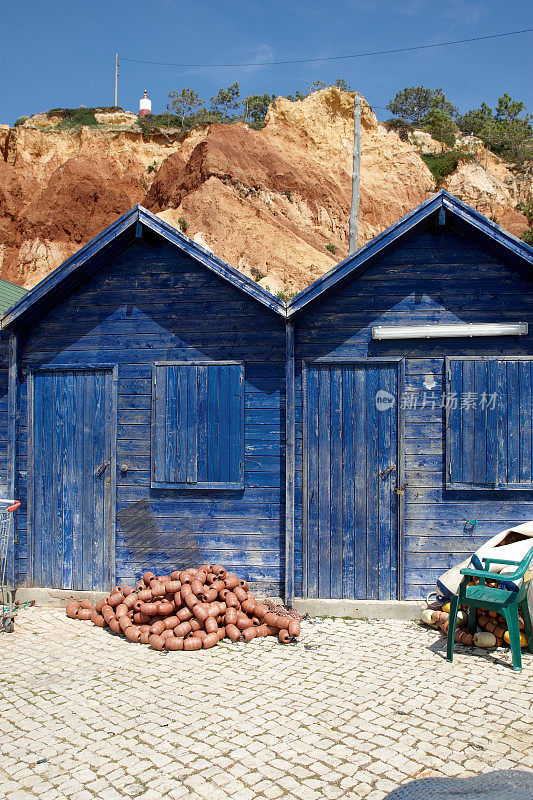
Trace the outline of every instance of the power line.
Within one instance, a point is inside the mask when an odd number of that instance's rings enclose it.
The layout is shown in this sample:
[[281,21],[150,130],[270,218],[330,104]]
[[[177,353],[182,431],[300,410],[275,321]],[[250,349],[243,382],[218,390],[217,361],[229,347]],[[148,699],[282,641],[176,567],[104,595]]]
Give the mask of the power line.
[[145,64],[184,68],[227,68],[269,66],[296,64],[324,62],[358,58],[389,54],[402,53],[474,42],[524,34],[533,32],[533,28],[508,32],[449,41],[432,44],[426,44],[407,47],[364,52],[354,54],[324,57],[263,62],[224,64],[189,64],[153,61],[131,58],[121,57],[122,61]]

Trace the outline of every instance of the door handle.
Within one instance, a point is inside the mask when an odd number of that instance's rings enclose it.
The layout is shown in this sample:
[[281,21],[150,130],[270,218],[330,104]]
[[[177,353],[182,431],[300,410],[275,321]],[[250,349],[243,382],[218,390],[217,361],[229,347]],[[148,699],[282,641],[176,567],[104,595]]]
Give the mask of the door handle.
[[389,474],[396,469],[396,465],[393,465],[388,468],[383,470],[380,474],[380,478],[382,479],[386,477]]
[[110,464],[110,462],[109,461],[105,461],[97,470],[97,476],[101,476],[102,474],[105,470]]

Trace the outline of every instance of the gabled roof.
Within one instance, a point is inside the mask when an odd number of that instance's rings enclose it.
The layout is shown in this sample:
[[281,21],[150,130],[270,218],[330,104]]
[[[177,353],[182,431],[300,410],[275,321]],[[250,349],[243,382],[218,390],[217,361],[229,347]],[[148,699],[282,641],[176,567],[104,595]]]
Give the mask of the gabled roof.
[[[217,256],[182,234],[170,225],[141,206],[136,206],[120,218],[20,298],[2,317],[1,329],[23,325],[54,305],[85,277],[97,269],[105,258],[112,254],[114,246],[119,249],[145,226],[194,259],[215,274],[282,317],[289,319],[304,311],[312,304],[345,282],[362,274],[381,257],[425,226],[430,218],[437,215],[444,225],[451,221],[456,229],[484,242],[509,261],[527,268],[533,267],[533,248],[452,195],[442,190],[384,231],[302,291],[286,304]],[[26,290],[16,287],[21,294]]]
[[2,329],[8,328],[16,323],[17,327],[26,323],[54,305],[84,278],[97,269],[105,258],[113,252],[113,245],[121,247],[145,227],[155,232],[168,242],[215,274],[282,317],[286,317],[286,307],[284,302],[270,293],[254,281],[207,250],[143,207],[138,205],[125,214],[53,271],[15,303],[3,317],[1,325]]
[[464,234],[473,236],[483,241],[510,261],[529,267],[533,267],[533,248],[446,191],[441,190],[377,236],[352,255],[345,259],[291,299],[287,305],[287,318],[293,317],[346,281],[353,279],[364,272],[380,257],[401,244],[403,239],[407,238],[426,225],[430,217],[438,215],[443,224],[453,222],[455,227]]
[[26,294],[28,290],[4,279],[0,278],[0,313],[4,313],[6,311],[22,297]]

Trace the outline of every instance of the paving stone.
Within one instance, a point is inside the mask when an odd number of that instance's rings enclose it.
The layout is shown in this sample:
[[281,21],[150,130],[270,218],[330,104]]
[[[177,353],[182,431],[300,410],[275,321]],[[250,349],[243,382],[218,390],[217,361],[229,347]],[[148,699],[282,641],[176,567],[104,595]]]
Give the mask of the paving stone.
[[[533,769],[533,656],[524,652],[524,671],[518,675],[503,664],[494,664],[479,651],[458,647],[452,666],[443,659],[445,644],[439,634],[405,621],[304,620],[299,644],[285,649],[272,640],[258,640],[248,645],[220,646],[207,653],[158,653],[146,647],[134,646],[91,625],[67,619],[62,610],[28,608],[18,614],[15,634],[3,637],[0,670],[0,797],[9,800],[116,800],[132,797],[138,800],[228,800],[380,800],[395,786],[428,773],[452,776],[474,775],[494,769]],[[510,665],[509,653],[502,651],[505,664]]]

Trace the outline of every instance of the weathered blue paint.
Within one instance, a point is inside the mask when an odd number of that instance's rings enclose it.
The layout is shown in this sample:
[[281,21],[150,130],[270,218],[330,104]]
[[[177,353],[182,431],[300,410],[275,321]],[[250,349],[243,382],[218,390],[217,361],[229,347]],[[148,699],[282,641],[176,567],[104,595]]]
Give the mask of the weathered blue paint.
[[482,243],[493,248],[501,255],[519,266],[531,268],[533,264],[533,248],[523,242],[457,198],[445,191],[441,190],[373,239],[302,291],[289,301],[287,312],[288,318],[297,315],[311,306],[318,300],[324,298],[331,290],[336,291],[346,280],[350,281],[359,276],[401,244],[404,239],[424,230],[429,220],[434,219],[441,232],[447,219],[460,228],[464,228],[470,237],[478,235]]
[[114,517],[111,500],[115,495],[116,447],[113,422],[116,416],[116,389],[112,370],[44,369],[35,371],[30,378],[31,426],[30,437],[33,455],[33,465],[28,491],[28,509],[32,525],[31,562],[29,579],[33,585],[85,590],[89,589],[107,590],[114,577]]
[[[350,278],[346,276],[294,314],[296,365],[304,360],[345,361],[396,356],[405,361],[403,454],[405,496],[398,495],[400,522],[404,530],[400,540],[400,597],[421,597],[433,588],[436,576],[499,530],[533,517],[533,496],[527,489],[532,464],[530,447],[531,415],[531,374],[526,367],[533,358],[532,328],[527,336],[484,339],[377,341],[370,338],[373,325],[519,320],[532,323],[531,274],[526,268],[531,249],[524,249],[524,268],[518,268],[514,249],[508,261],[476,234],[466,236],[463,219],[456,226],[453,212],[447,208],[445,228],[438,228],[436,214],[408,236],[399,237],[394,248]],[[442,393],[446,385],[445,357],[468,359],[466,384],[452,371],[452,389],[468,391],[477,380],[478,391],[493,391],[495,382],[500,381],[499,393],[506,398],[499,413],[506,416],[497,423],[507,434],[498,439],[491,425],[486,432],[486,450],[472,446],[484,440],[481,409],[466,413],[464,420],[472,443],[467,447],[455,436],[448,436],[449,457],[455,467],[466,468],[472,480],[485,474],[488,482],[495,469],[493,454],[496,445],[503,449],[500,458],[512,480],[502,490],[446,487],[446,432]],[[303,539],[305,502],[297,511],[303,523],[296,520],[295,574],[305,570]],[[482,363],[507,359],[507,371],[485,373],[474,365],[482,356]],[[304,407],[301,369],[297,375],[296,408]],[[309,422],[304,415],[304,425],[297,424],[296,438],[302,437]],[[475,531],[464,530],[465,522],[477,519]],[[363,465],[355,466],[355,479],[365,472]],[[332,503],[329,523],[339,513]],[[361,402],[361,388],[355,391],[355,403]],[[305,591],[303,579],[295,594]],[[375,552],[366,555],[374,563]],[[364,401],[370,409],[371,397]]]
[[[419,597],[433,587],[436,575],[501,528],[532,517],[533,431],[531,416],[533,341],[532,249],[444,192],[440,192],[286,305],[142,208],[134,208],[21,299],[4,317],[1,325],[13,334],[8,401],[0,402],[0,415],[11,443],[2,463],[11,464],[7,484],[24,503],[17,517],[16,581],[51,581],[56,584],[96,585],[110,564],[110,581],[134,581],[147,566],[161,572],[176,564],[176,530],[194,533],[204,559],[219,561],[267,591],[337,597]],[[78,535],[75,520],[88,518],[94,464],[103,459],[105,442],[91,435],[102,406],[110,435],[116,438],[116,490],[98,501],[98,513],[117,521],[113,548],[92,550],[88,539]],[[458,340],[376,341],[370,336],[373,324],[530,321],[529,336]],[[460,437],[446,435],[446,417],[440,399],[447,382],[501,395],[496,424],[479,408],[460,417]],[[144,536],[136,536],[122,523],[121,513],[146,499],[153,519]],[[114,374],[116,406],[106,391],[86,396],[81,389],[86,374]],[[375,396],[378,390],[411,398],[401,414],[377,410]],[[242,400],[233,373],[220,380],[220,362],[243,364]],[[54,375],[53,390],[37,397],[30,384],[38,374]],[[447,484],[447,462],[459,473],[461,489]],[[463,359],[463,370],[447,375],[445,359]],[[53,515],[64,547],[52,527],[42,524],[42,515]],[[243,489],[234,478],[244,451]],[[154,384],[155,363],[168,366]],[[476,531],[463,527],[470,519],[478,519]],[[240,412],[232,413],[234,395],[239,395]],[[76,421],[71,427],[62,424],[64,413]],[[83,469],[73,457],[83,449]],[[34,503],[36,487],[44,499]],[[396,453],[396,469],[387,473]]]
[[[447,393],[451,401],[446,410],[446,485],[448,489],[497,488],[501,490],[533,489],[532,434],[533,405],[532,400],[532,379],[533,359],[526,357],[495,357],[478,358],[453,357],[446,360]],[[461,397],[482,398],[476,405],[470,402],[455,402]]]
[[397,558],[399,546],[398,506],[396,492],[399,455],[399,404],[400,376],[398,362],[365,361],[322,361],[305,364],[303,377],[304,399],[304,506],[302,555],[303,561],[303,591],[305,596],[316,598],[390,599],[397,597]]
[[28,324],[29,320],[56,303],[81,279],[90,274],[100,264],[99,257],[103,254],[107,258],[113,253],[118,253],[133,238],[138,240],[138,224],[156,233],[167,242],[176,247],[184,254],[189,255],[213,273],[272,310],[284,316],[284,304],[255,282],[217,257],[141,206],[135,206],[45,278],[9,309],[2,319],[2,327],[6,327],[16,322]]
[[[222,563],[255,583],[259,589],[282,594],[284,579],[284,457],[285,325],[281,316],[236,285],[144,227],[144,236],[136,239],[134,226],[120,253],[113,252],[108,260],[100,250],[100,267],[93,273],[87,266],[83,281],[62,295],[58,303],[20,329],[19,369],[17,493],[24,503],[19,515],[18,582],[34,582],[28,561],[45,529],[30,519],[29,530],[36,535],[28,547],[27,481],[32,475],[32,459],[28,460],[28,427],[32,412],[27,400],[27,377],[43,369],[117,369],[116,442],[116,492],[111,501],[116,527],[115,545],[116,561],[112,582],[135,581],[147,566],[163,573],[177,558],[175,532],[186,529],[196,536],[203,558]],[[155,363],[190,363],[204,377],[198,399],[206,406],[206,413],[199,413],[198,457],[195,462],[189,449],[186,463],[165,446],[165,469],[185,469],[192,477],[197,466],[210,470],[210,483],[229,483],[244,455],[244,488],[200,488],[156,488],[151,486],[151,438],[152,376]],[[135,537],[123,526],[120,513],[140,500],[148,500],[155,527],[143,537]],[[199,386],[189,372],[179,380],[179,393],[165,395],[169,418],[186,394],[192,405]],[[219,382],[220,362],[238,362],[237,374]],[[98,549],[96,571],[101,572],[108,556]],[[96,557],[85,547],[82,560],[84,568]],[[237,414],[230,413],[236,394],[243,398]],[[183,449],[184,428],[173,441]],[[88,462],[101,454],[91,454],[90,447],[83,452]],[[207,450],[208,428],[216,449]],[[156,441],[167,446],[169,429]],[[92,474],[87,463],[77,478]],[[71,433],[75,441],[81,427],[77,424]],[[74,559],[72,582],[79,562]],[[209,402],[221,420],[209,412]]]
[[152,475],[151,484],[152,488],[211,489],[244,489],[244,362],[214,362],[172,363],[154,363],[153,374],[151,431],[152,439]]

